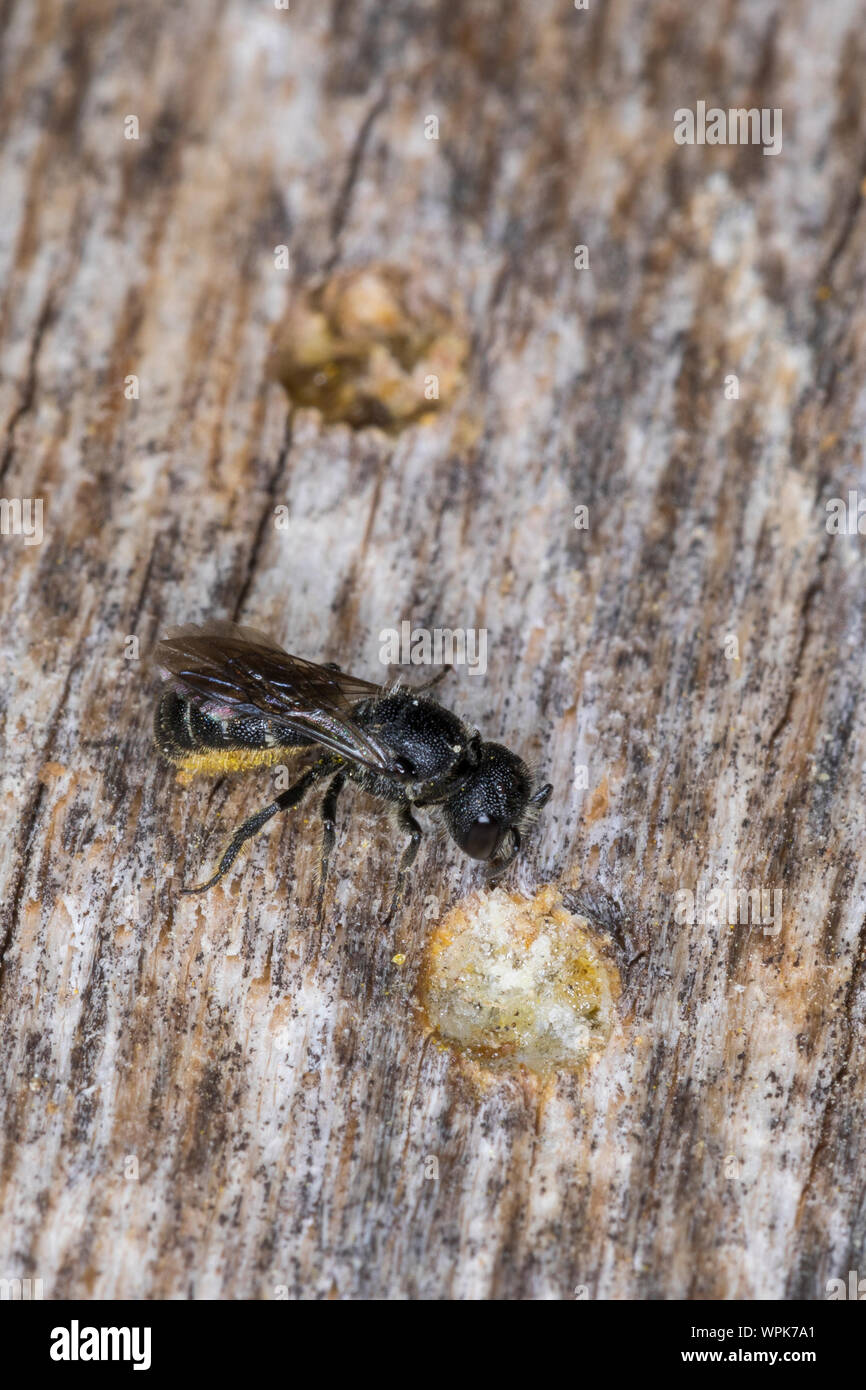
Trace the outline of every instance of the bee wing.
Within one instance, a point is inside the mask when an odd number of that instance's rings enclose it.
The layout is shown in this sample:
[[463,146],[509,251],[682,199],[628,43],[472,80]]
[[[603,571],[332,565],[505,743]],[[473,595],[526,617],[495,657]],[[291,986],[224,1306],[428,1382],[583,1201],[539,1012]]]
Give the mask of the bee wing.
[[382,697],[383,687],[289,654],[260,631],[226,622],[213,622],[200,626],[188,626],[174,631],[157,645],[156,658],[187,692],[206,702],[216,702],[240,713],[265,714],[287,730],[307,736],[333,751],[372,770],[397,778],[403,773],[395,754],[358,726],[350,710],[361,699]]

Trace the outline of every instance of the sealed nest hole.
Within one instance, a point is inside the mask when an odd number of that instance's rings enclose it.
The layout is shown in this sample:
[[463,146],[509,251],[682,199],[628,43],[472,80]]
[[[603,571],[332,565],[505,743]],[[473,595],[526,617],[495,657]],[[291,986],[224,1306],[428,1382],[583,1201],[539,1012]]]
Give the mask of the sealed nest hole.
[[577,1068],[604,1047],[610,1035],[618,983],[615,970],[594,945],[590,922],[565,910],[553,888],[544,887],[531,899],[501,889],[475,894],[450,912],[437,927],[429,945],[422,990],[423,1002],[431,1028],[444,1043],[491,1067],[525,1067],[544,1074],[558,1068]]
[[269,365],[269,374],[281,383],[294,405],[317,409],[327,423],[344,422],[357,429],[372,425],[395,432],[452,401],[460,383],[467,350],[466,337],[456,328],[453,310],[435,302],[419,280],[400,268],[382,266],[338,273],[322,284],[306,289],[296,297],[279,332]]

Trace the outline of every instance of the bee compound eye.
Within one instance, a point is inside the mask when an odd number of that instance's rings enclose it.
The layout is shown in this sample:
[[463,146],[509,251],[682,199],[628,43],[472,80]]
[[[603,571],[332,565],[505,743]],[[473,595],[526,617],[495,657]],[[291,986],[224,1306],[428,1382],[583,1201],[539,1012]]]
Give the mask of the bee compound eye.
[[497,819],[482,815],[472,823],[463,839],[461,847],[469,857],[479,860],[487,860],[493,855],[499,843],[503,829],[502,822]]

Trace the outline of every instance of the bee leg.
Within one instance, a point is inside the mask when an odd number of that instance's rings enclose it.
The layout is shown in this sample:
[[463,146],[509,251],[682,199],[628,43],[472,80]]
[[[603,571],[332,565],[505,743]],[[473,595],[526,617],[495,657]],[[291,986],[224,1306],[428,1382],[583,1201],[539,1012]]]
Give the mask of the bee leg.
[[412,692],[423,692],[431,689],[440,683],[453,669],[453,663],[448,663],[432,677],[427,681],[417,686],[412,687]]
[[329,782],[321,808],[322,814],[323,833],[320,864],[319,887],[317,911],[319,919],[321,918],[324,894],[330,858],[334,846],[336,830],[335,817],[338,798],[346,780],[346,773],[338,772]]
[[487,880],[488,884],[494,883],[500,880],[516,857],[521,847],[521,837],[519,831],[515,826],[511,828],[512,841],[512,848],[503,860],[499,861],[498,865],[488,873]]
[[398,815],[398,826],[409,833],[410,839],[403,852],[397,876],[394,894],[389,912],[385,920],[386,925],[390,923],[402,899],[408,873],[416,857],[422,838],[422,828],[414,818],[409,804],[405,804],[400,807]]
[[305,773],[294,785],[279,795],[272,803],[250,817],[238,828],[222,857],[217,871],[206,883],[179,890],[186,895],[205,892],[217,883],[230,868],[246,840],[251,838],[277,813],[298,804],[311,786],[323,776],[334,765],[330,759],[323,759]]

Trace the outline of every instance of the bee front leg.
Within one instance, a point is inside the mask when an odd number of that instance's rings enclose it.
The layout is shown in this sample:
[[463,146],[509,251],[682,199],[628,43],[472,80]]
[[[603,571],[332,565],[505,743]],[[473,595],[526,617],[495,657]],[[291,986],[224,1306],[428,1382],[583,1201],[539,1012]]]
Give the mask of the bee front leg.
[[220,861],[217,871],[206,883],[179,890],[182,894],[189,895],[207,891],[221,879],[232,865],[244,843],[251,838],[276,814],[298,804],[309,789],[335,765],[331,758],[324,758],[307,771],[294,785],[279,795],[272,803],[250,817],[238,828]]
[[398,826],[409,833],[410,839],[403,852],[397,876],[394,894],[389,912],[385,920],[386,926],[390,923],[402,899],[408,873],[416,857],[423,835],[422,828],[415,819],[409,804],[402,804],[398,814]]
[[517,856],[521,847],[521,840],[520,831],[515,827],[511,827],[510,834],[512,838],[510,851],[493,867],[488,871],[487,884],[495,884],[501,879]]

